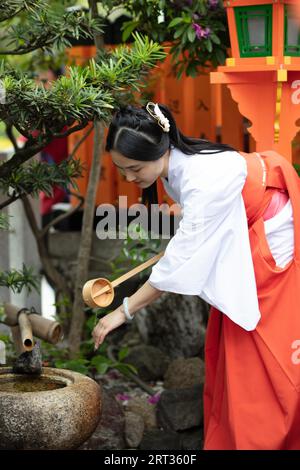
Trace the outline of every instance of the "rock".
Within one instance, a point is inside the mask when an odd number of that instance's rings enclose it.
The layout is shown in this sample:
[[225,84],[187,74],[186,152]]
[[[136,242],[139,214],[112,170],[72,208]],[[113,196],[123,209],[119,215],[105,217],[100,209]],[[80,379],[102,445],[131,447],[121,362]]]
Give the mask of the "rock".
[[205,333],[205,319],[210,306],[197,296],[184,295],[164,293],[160,298],[145,308],[140,310],[135,319],[138,328],[142,339],[145,344],[155,346],[165,353],[173,359],[180,357],[193,357],[204,353],[203,352]]
[[165,430],[170,429],[175,431],[188,429],[193,427],[202,425],[203,419],[203,385],[194,385],[193,387],[181,389],[176,389],[166,390],[162,392],[160,399],[157,404],[157,419],[159,427],[163,427]]
[[21,353],[19,357],[16,360],[13,366],[13,372],[19,374],[38,375],[42,375],[42,359],[39,341],[37,341],[34,346],[32,350]]
[[167,369],[170,362],[169,357],[157,348],[152,346],[143,345],[139,345],[131,348],[129,353],[124,360],[125,363],[131,364],[137,368],[139,377],[145,381],[154,381],[163,377]]
[[202,450],[203,448],[203,429],[202,427],[198,427],[196,428],[179,432],[179,434],[181,438],[181,448],[184,450]]
[[157,430],[150,430],[145,433],[141,442],[139,449],[144,450],[177,450],[181,449],[181,445],[180,438],[179,434],[175,432],[170,430],[168,431],[156,429]]
[[174,360],[170,363],[168,368],[164,377],[164,389],[175,389],[188,388],[198,384],[204,384],[205,372],[205,366],[203,361],[198,356],[193,358],[187,358],[189,359],[179,358]]
[[144,421],[143,417],[135,413],[128,411],[130,412],[125,412],[125,441],[129,448],[137,448],[141,442],[143,437],[144,427]]
[[80,450],[120,450],[125,448],[125,442],[124,438],[125,430],[125,422],[124,411],[112,394],[103,388],[102,416],[100,423],[92,435],[80,448]]
[[126,406],[126,411],[129,411],[139,415],[143,418],[146,431],[151,429],[157,428],[156,409],[157,405],[149,403],[146,398],[136,397],[130,400]]
[[141,338],[138,330],[135,323],[131,323],[133,324],[127,324],[128,326],[128,330],[124,335],[121,341],[122,345],[122,347],[130,347],[138,345],[142,344],[141,343]]

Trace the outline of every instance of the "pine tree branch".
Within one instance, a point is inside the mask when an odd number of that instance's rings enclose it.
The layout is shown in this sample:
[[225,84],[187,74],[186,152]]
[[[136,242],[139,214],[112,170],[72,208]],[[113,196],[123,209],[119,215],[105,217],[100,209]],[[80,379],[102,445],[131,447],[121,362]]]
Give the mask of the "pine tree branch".
[[[70,194],[79,199],[79,203],[73,208],[66,213],[58,216],[45,226],[41,232],[42,236],[45,236],[47,232],[48,232],[50,228],[63,220],[69,217],[81,208],[84,202],[84,198],[80,195],[78,193],[74,193],[70,191],[69,192]],[[78,149],[81,145],[87,138],[90,134],[94,128],[94,123],[89,129],[81,138],[76,144],[68,158],[73,158],[75,155]]]
[[71,134],[86,127],[88,123],[88,120],[86,120],[81,123],[70,128],[66,131],[62,133],[55,133],[51,134],[50,138],[61,138],[66,137]]
[[46,3],[42,0],[2,0],[0,6],[0,23],[16,16],[20,13],[25,10],[30,10],[34,7],[40,7],[38,8],[44,7],[45,9]]
[[[17,43],[17,48],[9,50],[5,49],[0,51],[0,55],[22,55],[40,49],[50,49],[54,47],[58,49],[71,46],[69,39],[72,37],[78,39],[79,36],[89,38],[95,33],[102,32],[103,25],[102,21],[98,17],[97,21],[91,19],[82,11],[68,11],[63,9],[60,15],[57,15],[55,5],[51,6],[50,2],[46,3],[42,1],[35,4],[35,8],[25,8],[28,14],[24,18],[27,25],[25,28],[22,22],[7,28],[7,33],[2,37],[2,41],[9,41],[9,43]],[[12,17],[16,16],[18,12],[11,9]],[[0,22],[1,20],[1,4],[0,6]],[[21,14],[22,8],[19,12]]]
[[73,127],[62,133],[55,133],[46,137],[40,143],[38,142],[30,146],[27,141],[27,146],[15,153],[7,162],[3,163],[0,167],[0,178],[8,178],[14,170],[34,156],[55,138],[62,138],[67,136],[76,131],[83,129],[88,123],[88,121],[85,121]]
[[72,151],[69,157],[72,158],[75,156],[78,149],[81,145],[84,142],[94,129],[94,124],[92,124],[88,130],[81,138],[76,144],[72,150]]
[[16,194],[12,196],[0,204],[0,210],[6,207],[20,198],[21,195],[20,194]]
[[33,144],[29,147],[25,147],[20,150],[14,154],[11,158],[0,166],[0,178],[8,178],[13,171],[15,169],[31,158],[49,143],[52,139],[52,137],[49,137],[41,142],[37,142]]
[[13,126],[11,125],[6,124],[6,133],[8,137],[12,143],[14,147],[15,152],[17,152],[19,150],[19,146],[18,145],[15,137],[13,133]]
[[45,40],[42,40],[42,38],[37,39],[35,43],[26,47],[20,47],[16,49],[12,50],[0,50],[0,55],[23,55],[34,51],[38,49],[45,48],[52,46],[53,46],[53,43],[60,37],[57,33],[53,38]]

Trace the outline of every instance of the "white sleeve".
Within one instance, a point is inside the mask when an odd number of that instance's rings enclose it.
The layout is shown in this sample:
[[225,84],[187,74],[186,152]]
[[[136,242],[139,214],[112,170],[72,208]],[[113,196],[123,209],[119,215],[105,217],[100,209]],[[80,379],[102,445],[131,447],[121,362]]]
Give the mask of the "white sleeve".
[[182,294],[197,295],[225,314],[233,321],[246,330],[254,330],[260,318],[254,270],[249,239],[246,212],[241,192],[243,188],[247,174],[246,162],[242,156],[236,152],[224,152],[220,154],[196,156],[201,160],[192,159],[183,173],[180,189],[180,200],[183,210],[183,217],[175,234],[168,244],[164,255],[153,268],[148,282],[157,289]]

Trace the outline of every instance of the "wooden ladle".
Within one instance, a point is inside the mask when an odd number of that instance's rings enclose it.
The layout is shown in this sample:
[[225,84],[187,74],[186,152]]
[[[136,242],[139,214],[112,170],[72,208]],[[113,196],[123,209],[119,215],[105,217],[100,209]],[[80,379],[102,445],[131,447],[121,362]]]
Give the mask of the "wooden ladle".
[[163,256],[164,250],[140,265],[114,280],[112,282],[105,278],[98,278],[90,280],[85,283],[83,287],[82,294],[84,302],[91,307],[106,307],[111,304],[114,298],[114,288],[123,282],[155,263]]

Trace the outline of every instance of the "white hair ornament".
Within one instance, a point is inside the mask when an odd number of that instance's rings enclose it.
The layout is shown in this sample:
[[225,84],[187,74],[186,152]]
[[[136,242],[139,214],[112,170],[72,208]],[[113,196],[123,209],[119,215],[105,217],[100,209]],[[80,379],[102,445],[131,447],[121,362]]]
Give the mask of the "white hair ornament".
[[146,106],[146,109],[153,118],[157,120],[160,127],[162,127],[163,131],[165,132],[169,132],[170,128],[170,126],[169,119],[163,114],[158,105],[152,102],[148,102]]

